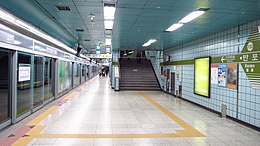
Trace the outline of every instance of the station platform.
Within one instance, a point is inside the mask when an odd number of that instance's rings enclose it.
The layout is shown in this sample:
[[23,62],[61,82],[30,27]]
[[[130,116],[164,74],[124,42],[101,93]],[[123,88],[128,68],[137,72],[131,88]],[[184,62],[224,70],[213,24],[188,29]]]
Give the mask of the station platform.
[[126,145],[141,146],[194,146],[230,146],[247,146],[256,146],[260,144],[260,133],[257,131],[226,118],[222,118],[218,115],[204,109],[193,104],[159,91],[124,91],[116,92],[111,89],[108,77],[95,77],[79,87],[20,122],[8,128],[1,132],[0,141],[0,145],[13,145],[17,146],[28,145],[42,145],[49,146],[53,145],[66,146],[74,145],[79,146],[122,146]]

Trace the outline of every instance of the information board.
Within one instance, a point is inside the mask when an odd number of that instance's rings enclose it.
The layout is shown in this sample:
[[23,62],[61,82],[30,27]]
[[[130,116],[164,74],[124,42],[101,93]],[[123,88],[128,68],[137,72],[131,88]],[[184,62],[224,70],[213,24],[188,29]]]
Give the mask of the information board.
[[19,82],[26,81],[30,80],[30,64],[19,64],[19,69],[18,80]]
[[206,97],[210,97],[210,68],[211,58],[209,57],[204,57],[202,58],[195,58],[194,63],[195,68],[194,71],[194,92],[195,94],[200,95]]

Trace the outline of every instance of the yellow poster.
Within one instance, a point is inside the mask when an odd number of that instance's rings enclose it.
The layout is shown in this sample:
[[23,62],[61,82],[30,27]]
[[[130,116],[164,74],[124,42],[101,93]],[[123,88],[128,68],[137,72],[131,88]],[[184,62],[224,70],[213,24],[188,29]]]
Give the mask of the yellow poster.
[[210,93],[209,94],[210,88],[210,58],[208,57],[206,58],[199,58],[195,59],[194,63],[195,63],[194,67],[195,65],[194,86],[194,93],[202,96],[209,97]]

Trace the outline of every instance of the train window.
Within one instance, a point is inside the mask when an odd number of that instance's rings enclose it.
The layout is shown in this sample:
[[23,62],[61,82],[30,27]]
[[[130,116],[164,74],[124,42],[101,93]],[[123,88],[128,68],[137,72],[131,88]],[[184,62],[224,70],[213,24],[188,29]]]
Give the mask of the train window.
[[43,104],[44,90],[44,63],[43,59],[44,59],[43,57],[35,56],[34,59],[34,78],[33,85],[34,89],[33,100],[33,106],[34,108],[39,106]]
[[32,94],[31,96],[32,90],[32,79],[31,74],[32,70],[31,61],[31,55],[23,54],[19,53],[18,55],[17,70],[17,112],[17,116],[19,116],[25,113],[30,111],[31,107],[30,106]]
[[53,81],[53,74],[55,73],[51,72],[54,70],[52,70],[53,66],[53,61],[54,63],[53,59],[49,58],[47,58],[45,59],[44,68],[44,101],[47,101],[49,98],[53,97],[54,93],[53,95],[53,87],[52,89],[53,83],[52,83]]
[[10,98],[9,94],[10,88],[9,84],[10,78],[10,54],[11,53],[7,52],[0,51],[0,66],[1,70],[0,75],[0,93],[1,91],[0,98],[0,118],[0,124],[10,119],[10,111],[11,113],[10,106]]
[[71,88],[72,84],[72,63],[70,62],[68,62],[60,60],[59,63],[59,72],[58,87],[58,93],[62,93],[62,92],[67,90]]
[[74,87],[78,86],[80,83],[80,64],[74,63],[73,67],[74,65],[74,76],[73,80],[74,84],[73,82]]

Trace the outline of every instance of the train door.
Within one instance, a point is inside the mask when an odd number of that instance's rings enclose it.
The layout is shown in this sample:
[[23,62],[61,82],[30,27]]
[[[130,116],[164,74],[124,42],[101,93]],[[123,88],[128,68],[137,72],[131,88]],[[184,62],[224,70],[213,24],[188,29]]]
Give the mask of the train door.
[[84,83],[86,80],[86,65],[83,65],[82,63],[82,71],[81,75],[82,73],[81,83]]
[[86,68],[86,75],[87,79],[91,78],[89,76],[89,65],[87,65]]
[[167,69],[166,80],[166,91],[169,92],[171,91],[169,91],[170,83],[170,69]]
[[33,89],[32,70],[32,59],[33,59],[32,55],[25,53],[18,53],[17,68],[17,87],[16,106],[16,115],[18,118],[18,120],[22,118],[31,113],[32,99]]
[[44,99],[44,61],[44,57],[40,56],[34,56],[33,69],[33,87],[33,109],[37,109],[43,105]]
[[0,129],[1,129],[10,124],[11,124],[11,93],[10,95],[11,89],[11,52],[4,50],[0,49],[0,69],[1,67],[0,76],[0,102]]
[[171,75],[171,94],[175,95],[175,73],[172,72]]
[[46,103],[54,99],[53,97],[54,95],[54,87],[53,89],[54,83],[54,73],[55,75],[54,68],[54,59],[49,58],[45,58],[44,65],[44,102]]

